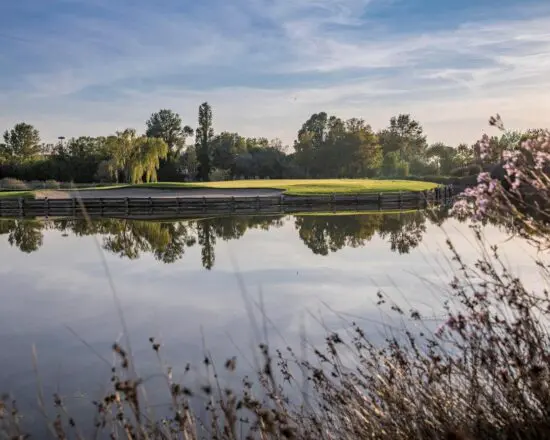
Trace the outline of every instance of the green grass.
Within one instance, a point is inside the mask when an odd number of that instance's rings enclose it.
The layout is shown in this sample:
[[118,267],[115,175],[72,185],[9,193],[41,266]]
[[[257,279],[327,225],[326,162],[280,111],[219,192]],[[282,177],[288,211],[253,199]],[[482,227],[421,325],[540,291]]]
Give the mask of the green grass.
[[26,198],[34,198],[34,192],[32,191],[0,191],[0,198],[17,198],[21,197]]
[[[416,191],[429,190],[439,185],[433,183],[420,181],[392,180],[350,179],[305,179],[303,180],[246,180],[194,183],[170,183],[166,182],[132,185],[127,185],[126,187],[167,189],[203,189],[207,188],[222,189],[275,189],[282,190],[287,195],[302,196],[311,195],[344,194],[374,193],[383,192]],[[112,188],[121,188],[119,184]]]
[[[342,179],[303,179],[299,180],[248,180],[205,182],[164,182],[141,184],[118,184],[86,188],[75,188],[74,191],[85,190],[85,191],[130,188],[183,189],[272,189],[283,191],[285,195],[296,196],[311,196],[316,195],[341,194],[383,193],[405,191],[421,191],[435,188],[438,184],[429,182],[404,180],[343,179]],[[34,191],[9,191],[0,193],[0,197],[34,197]]]

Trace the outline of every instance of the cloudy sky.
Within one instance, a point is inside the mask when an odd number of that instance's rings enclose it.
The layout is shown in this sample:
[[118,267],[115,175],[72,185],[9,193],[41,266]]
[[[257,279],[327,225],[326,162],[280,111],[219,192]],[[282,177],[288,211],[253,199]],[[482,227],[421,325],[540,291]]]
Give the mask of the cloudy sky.
[[410,113],[423,124],[431,142],[472,142],[488,129],[487,118],[498,111],[510,128],[546,127],[550,109],[550,2],[543,0],[154,0],[7,0],[0,3],[0,130],[23,120],[36,125],[47,142],[61,136],[108,134],[130,126],[142,131],[148,115],[161,108],[171,108],[181,114],[186,124],[196,126],[196,111],[201,102],[208,101],[213,106],[216,131],[231,130],[249,136],[278,137],[291,144],[300,125],[313,112],[323,111],[343,117],[362,117],[375,128],[382,128],[393,114]]

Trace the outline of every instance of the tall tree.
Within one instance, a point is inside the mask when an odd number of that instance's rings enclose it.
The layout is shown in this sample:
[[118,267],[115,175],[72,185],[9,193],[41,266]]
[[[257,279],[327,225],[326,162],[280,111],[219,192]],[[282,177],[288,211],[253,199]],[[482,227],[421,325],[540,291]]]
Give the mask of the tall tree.
[[372,128],[361,119],[353,118],[345,122],[345,133],[335,149],[343,164],[339,173],[344,177],[372,177],[378,174],[381,168],[383,158],[382,149],[379,144],[377,136],[373,132]]
[[1,146],[0,157],[9,160],[13,160],[17,162],[24,162],[35,158],[41,153],[42,147],[39,132],[36,128],[29,124],[21,122],[17,124],[9,131],[6,130],[3,136],[4,142]]
[[471,164],[474,160],[474,151],[473,147],[465,143],[460,143],[457,148],[457,155],[456,159],[458,163],[458,166],[465,166]]
[[320,112],[312,115],[302,126],[298,132],[297,139],[294,144],[296,152],[296,160],[303,168],[307,177],[318,177],[322,172],[319,168],[319,152],[323,146],[327,138],[329,130],[329,119],[330,119],[326,112]]
[[298,139],[307,134],[311,139],[312,148],[315,149],[319,148],[325,140],[328,132],[328,123],[329,119],[326,112],[320,112],[312,115],[302,126],[298,133]]
[[152,114],[146,122],[146,136],[162,139],[167,145],[169,149],[168,159],[172,160],[179,157],[185,145],[187,137],[193,134],[193,130],[189,125],[184,126],[180,115],[169,109],[163,109]]
[[458,150],[452,147],[448,146],[443,143],[439,142],[431,145],[427,150],[426,154],[428,158],[435,162],[438,172],[443,175],[447,175],[457,166],[459,166],[459,162],[457,159]]
[[208,181],[210,173],[211,167],[210,147],[211,141],[214,135],[211,106],[206,101],[200,105],[198,113],[198,126],[196,130],[196,136],[195,145],[197,152],[197,157],[199,165],[198,170],[198,176],[201,181]]
[[423,132],[423,129],[419,122],[415,120],[408,114],[400,114],[396,117],[391,117],[389,126],[379,133],[379,138],[385,154],[392,152],[398,152],[400,160],[408,161],[413,158],[422,156],[426,148],[426,137]]
[[212,166],[219,169],[228,170],[234,171],[233,170],[237,156],[246,152],[247,150],[246,139],[237,133],[223,132],[213,137],[210,148],[211,150]]

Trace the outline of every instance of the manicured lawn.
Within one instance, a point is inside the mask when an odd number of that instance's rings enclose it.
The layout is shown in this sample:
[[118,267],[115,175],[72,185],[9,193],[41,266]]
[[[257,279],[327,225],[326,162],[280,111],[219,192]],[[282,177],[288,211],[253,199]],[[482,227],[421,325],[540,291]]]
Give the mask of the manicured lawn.
[[21,197],[28,198],[34,198],[34,195],[33,191],[0,191],[0,198],[17,198]]
[[190,188],[245,189],[281,189],[288,195],[319,195],[336,193],[341,194],[347,194],[408,191],[420,191],[432,189],[438,185],[430,182],[399,180],[344,179],[307,179],[302,180],[247,180],[212,182],[198,183],[158,183],[131,185],[135,187],[164,188]]

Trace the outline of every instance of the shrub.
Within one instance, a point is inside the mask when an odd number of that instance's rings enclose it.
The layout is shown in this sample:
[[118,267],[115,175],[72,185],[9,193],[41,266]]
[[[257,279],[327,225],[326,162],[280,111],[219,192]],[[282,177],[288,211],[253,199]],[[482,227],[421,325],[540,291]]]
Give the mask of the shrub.
[[395,176],[398,177],[403,178],[408,176],[409,174],[409,165],[408,163],[404,161],[400,161],[399,163],[398,161],[395,171]]
[[60,183],[55,180],[53,180],[49,179],[51,180],[47,180],[43,183],[45,184],[44,187],[48,189],[60,189],[61,186]]
[[210,171],[209,178],[210,181],[223,181],[230,180],[230,170],[227,170],[215,168]]
[[453,169],[450,174],[451,176],[460,177],[475,175],[477,176],[478,174],[482,172],[482,168],[480,165],[476,164],[471,164],[473,165],[470,165]]
[[[470,218],[476,222],[491,221],[503,224],[528,240],[534,242],[543,249],[550,249],[550,174],[550,130],[545,130],[522,142],[511,151],[504,151],[504,162],[501,166],[504,175],[496,178],[489,172],[482,172],[477,178],[477,185],[465,191],[462,198],[453,208],[454,214],[461,218]],[[485,135],[478,143],[482,158],[495,154],[489,138]],[[491,123],[504,131],[504,126],[498,114],[496,118],[491,118]]]
[[9,178],[4,178],[0,180],[0,189],[5,190],[26,190],[28,189],[28,185],[24,182],[15,178],[13,178],[7,177]]

